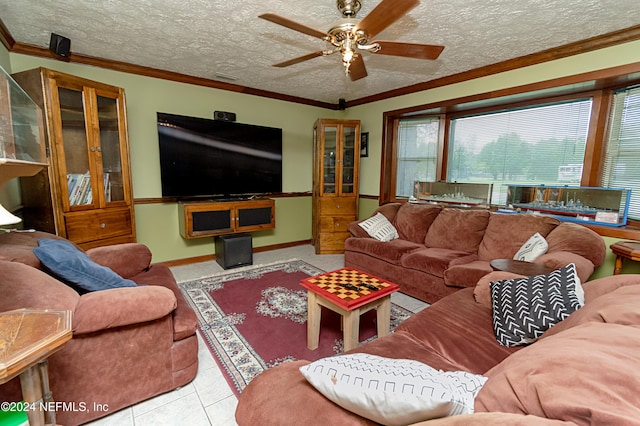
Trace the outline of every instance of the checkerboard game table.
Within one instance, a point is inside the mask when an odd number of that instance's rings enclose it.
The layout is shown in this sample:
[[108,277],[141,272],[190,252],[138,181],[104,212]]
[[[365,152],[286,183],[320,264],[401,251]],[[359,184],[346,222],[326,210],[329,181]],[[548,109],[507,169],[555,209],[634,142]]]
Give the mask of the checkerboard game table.
[[307,345],[310,350],[317,349],[319,341],[321,310],[323,306],[341,315],[343,320],[344,350],[348,351],[358,346],[359,338],[359,323],[361,315],[373,309],[377,309],[377,336],[381,337],[390,334],[390,320],[391,294],[399,289],[398,285],[353,268],[346,267],[334,271],[328,272],[302,280],[300,284],[307,289],[308,307]]

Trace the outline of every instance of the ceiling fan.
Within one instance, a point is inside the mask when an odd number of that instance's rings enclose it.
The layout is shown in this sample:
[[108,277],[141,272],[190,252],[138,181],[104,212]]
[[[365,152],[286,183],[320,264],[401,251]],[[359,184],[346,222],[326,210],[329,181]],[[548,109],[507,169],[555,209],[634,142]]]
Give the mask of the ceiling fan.
[[337,6],[343,17],[326,32],[320,31],[289,19],[270,13],[259,15],[261,18],[311,36],[319,38],[331,44],[333,48],[326,50],[321,50],[272,65],[276,67],[285,67],[309,60],[317,57],[340,53],[346,73],[353,82],[367,76],[367,72],[360,50],[376,54],[434,60],[438,58],[445,46],[383,41],[369,41],[375,36],[419,4],[419,0],[383,0],[367,15],[359,21],[354,18],[361,7],[361,2],[357,0],[336,0]]

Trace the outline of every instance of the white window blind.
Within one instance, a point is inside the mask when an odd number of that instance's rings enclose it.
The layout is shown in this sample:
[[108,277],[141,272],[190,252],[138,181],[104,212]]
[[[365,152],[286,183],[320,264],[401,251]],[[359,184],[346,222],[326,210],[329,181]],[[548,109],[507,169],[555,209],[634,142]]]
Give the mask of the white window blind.
[[417,119],[404,119],[399,121],[398,128],[397,161],[396,176],[396,197],[410,197],[413,193],[415,181],[435,181],[436,177],[437,153],[440,117],[429,117]]
[[609,127],[606,144],[606,151],[602,179],[602,186],[610,187],[631,188],[631,199],[629,207],[629,218],[640,219],[640,86],[622,90],[615,93],[609,123]]
[[506,184],[544,184],[579,185],[581,177],[592,102],[590,98],[567,102],[452,119],[449,141],[447,180],[474,183],[493,183],[492,204],[504,204],[506,200]]

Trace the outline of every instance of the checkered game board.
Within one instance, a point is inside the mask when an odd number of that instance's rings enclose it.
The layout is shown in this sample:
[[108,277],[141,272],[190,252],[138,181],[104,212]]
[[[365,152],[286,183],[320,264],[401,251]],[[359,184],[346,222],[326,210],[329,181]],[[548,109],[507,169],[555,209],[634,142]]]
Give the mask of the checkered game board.
[[[351,310],[398,290],[397,285],[353,268],[343,268],[329,272],[305,279],[301,281],[301,285],[347,310]],[[372,286],[378,289],[377,291],[366,286]]]

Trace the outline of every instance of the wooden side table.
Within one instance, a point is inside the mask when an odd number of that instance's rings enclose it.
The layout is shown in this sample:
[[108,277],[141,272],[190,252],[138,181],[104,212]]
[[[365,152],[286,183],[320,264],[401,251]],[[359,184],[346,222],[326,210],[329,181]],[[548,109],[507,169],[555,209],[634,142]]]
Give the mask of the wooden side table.
[[60,311],[19,309],[0,314],[0,384],[6,383],[13,378],[20,375],[23,397],[29,408],[27,413],[30,426],[39,426],[45,424],[45,411],[47,424],[55,424],[55,411],[48,411],[42,410],[53,401],[49,386],[47,366],[47,358],[63,346],[62,345],[72,338],[72,311]]
[[628,259],[634,261],[640,261],[640,242],[626,241],[620,241],[610,245],[610,248],[616,256],[614,271],[614,275],[617,275],[621,273],[623,259]]
[[491,267],[495,270],[509,272],[520,275],[527,276],[543,275],[548,274],[555,270],[542,264],[534,263],[511,259],[495,259],[490,262]]
[[302,280],[301,285],[307,289],[308,307],[307,336],[307,347],[311,350],[317,349],[319,342],[321,311],[321,305],[341,315],[343,319],[344,351],[350,350],[358,346],[359,340],[359,323],[361,315],[373,309],[377,309],[377,336],[382,337],[390,334],[390,324],[391,294],[399,289],[398,285],[373,276],[353,268],[343,268]]

